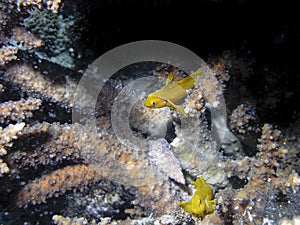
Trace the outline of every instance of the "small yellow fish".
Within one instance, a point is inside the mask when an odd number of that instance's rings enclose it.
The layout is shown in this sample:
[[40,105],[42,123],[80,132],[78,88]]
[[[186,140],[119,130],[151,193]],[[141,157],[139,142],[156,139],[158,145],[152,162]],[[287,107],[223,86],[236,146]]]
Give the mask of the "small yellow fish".
[[212,190],[210,186],[206,184],[206,180],[203,179],[203,177],[199,177],[196,181],[192,183],[196,188],[196,191],[193,197],[190,201],[186,202],[184,202],[178,201],[179,206],[183,208],[186,212],[191,214],[201,216],[199,217],[204,218],[205,215],[214,212],[215,200],[212,200],[213,196]]
[[144,103],[145,106],[151,108],[155,108],[168,107],[171,109],[176,109],[182,113],[185,117],[189,117],[188,116],[185,112],[183,107],[178,104],[183,104],[183,101],[187,95],[187,91],[186,90],[194,87],[195,82],[198,75],[202,74],[202,70],[198,68],[198,70],[186,77],[181,80],[175,82],[173,81],[174,77],[174,73],[169,73],[166,83],[166,85],[160,89],[148,95],[148,96]]

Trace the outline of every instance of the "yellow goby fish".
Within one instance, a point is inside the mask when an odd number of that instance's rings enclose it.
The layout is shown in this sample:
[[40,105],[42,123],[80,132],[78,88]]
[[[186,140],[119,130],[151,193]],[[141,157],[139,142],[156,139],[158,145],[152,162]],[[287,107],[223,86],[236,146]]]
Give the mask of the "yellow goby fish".
[[202,218],[207,214],[214,212],[215,200],[213,200],[213,195],[212,188],[207,184],[205,179],[203,177],[199,177],[196,181],[192,183],[196,188],[196,191],[193,197],[190,201],[186,202],[184,202],[178,201],[179,206],[181,207],[188,213],[199,216]]
[[184,108],[180,106],[187,95],[187,89],[193,88],[196,80],[196,77],[201,74],[202,74],[202,70],[198,68],[198,70],[186,77],[181,80],[175,82],[173,81],[174,77],[174,73],[169,73],[166,83],[166,85],[160,89],[148,95],[148,96],[144,103],[145,106],[151,108],[155,108],[168,107],[171,109],[176,109],[182,113],[185,117],[188,117],[187,113],[185,113]]

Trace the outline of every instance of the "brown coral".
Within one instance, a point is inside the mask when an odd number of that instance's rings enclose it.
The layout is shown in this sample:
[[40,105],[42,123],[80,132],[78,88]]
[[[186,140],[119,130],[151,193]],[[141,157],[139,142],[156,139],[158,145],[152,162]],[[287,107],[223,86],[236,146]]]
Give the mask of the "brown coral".
[[244,104],[240,104],[242,105],[237,106],[237,108],[233,110],[232,114],[230,116],[230,127],[235,133],[240,134],[245,134],[247,133],[256,131],[257,127],[256,126],[257,121],[255,108],[252,106]]
[[[291,161],[288,155],[288,151],[281,142],[281,133],[279,130],[275,129],[269,124],[265,124],[262,128],[262,133],[259,142],[258,148],[259,152],[257,153],[255,158],[249,158],[247,157],[239,161],[228,163],[224,170],[228,170],[227,175],[232,178],[237,177],[245,184],[240,184],[243,188],[231,190],[225,190],[218,193],[220,197],[219,201],[221,214],[225,215],[231,212],[232,216],[233,224],[247,223],[248,224],[256,224],[263,221],[263,216],[267,217],[272,217],[277,220],[275,215],[279,209],[278,206],[274,207],[273,204],[274,199],[280,198],[281,195],[288,195],[294,193],[290,188],[295,177],[297,181],[295,173],[290,170]],[[227,195],[227,200],[223,199]],[[285,207],[294,207],[288,205]],[[260,211],[264,208],[264,212]]]
[[37,110],[41,106],[42,102],[40,99],[30,97],[27,99],[22,99],[18,101],[8,101],[0,104],[0,122],[2,123],[6,122],[11,121],[21,122],[22,121],[26,118],[32,117],[33,114],[32,111]]
[[56,102],[62,103],[66,105],[73,106],[73,92],[75,88],[75,84],[70,83],[66,86],[59,84],[55,84],[49,79],[44,76],[38,71],[34,70],[31,66],[24,64],[22,65],[16,65],[7,69],[6,73],[4,77],[7,81],[11,82],[21,87],[24,92],[27,92],[40,95],[42,98],[51,99],[51,101]]
[[[51,196],[61,194],[70,189],[80,189],[85,187],[89,184],[97,181],[101,179],[106,179],[123,184],[127,186],[134,186],[138,189],[134,203],[138,209],[141,207],[155,214],[159,214],[176,207],[175,194],[170,186],[167,176],[162,176],[156,168],[150,166],[148,161],[130,150],[125,148],[120,145],[116,138],[110,135],[102,135],[89,128],[77,124],[71,125],[63,125],[42,123],[31,128],[27,128],[22,132],[24,136],[29,135],[37,135],[40,133],[45,133],[44,139],[49,140],[30,151],[17,151],[9,155],[9,164],[16,172],[26,166],[35,167],[39,164],[43,164],[48,165],[56,161],[71,159],[85,162],[90,165],[77,164],[77,165],[64,167],[49,173],[40,178],[28,182],[18,195],[17,205],[22,205],[30,203],[36,204],[44,201]],[[70,177],[70,182],[65,182]],[[148,194],[150,190],[151,194]]]
[[44,8],[46,4],[48,10],[50,10],[57,14],[61,0],[15,0],[16,2],[17,7],[18,11],[21,11],[22,7],[36,6],[40,9]]
[[77,164],[79,165],[69,166],[56,170],[51,173],[44,176],[28,183],[17,196],[16,205],[21,206],[29,202],[33,204],[39,204],[46,201],[46,199],[53,196],[57,196],[64,193],[65,191],[73,189],[79,187],[83,188],[92,181],[96,181],[95,178],[95,172],[89,165]]
[[[9,155],[7,160],[11,166],[15,169],[16,173],[26,166],[34,167],[33,168],[39,165],[48,165],[65,160],[77,159],[80,157],[79,152],[78,145],[78,141],[76,141],[76,134],[71,131],[72,126],[63,126],[56,123],[50,124],[45,122],[31,127],[25,127],[23,131],[20,134],[18,138],[30,144],[30,142],[35,142],[36,147],[32,149],[31,145],[26,145],[13,152]],[[37,139],[33,139],[34,136]]]
[[[16,124],[15,125],[11,124],[5,128],[0,127],[0,157],[1,157],[7,154],[7,148],[12,146],[13,144],[12,140],[17,139],[17,137],[25,126],[25,123],[23,122],[20,123]],[[4,162],[2,158],[0,158],[0,177],[5,173],[11,172],[10,171],[10,170],[7,164],[7,163]]]
[[110,224],[110,218],[107,218],[106,221],[104,217],[102,222],[102,219],[101,222],[97,223],[93,220],[90,224],[86,218],[76,218],[78,217],[72,218],[68,217],[64,217],[61,215],[54,215],[52,218],[53,222],[58,225],[80,225],[84,224],[97,225],[105,225]]
[[18,48],[11,46],[3,46],[0,50],[0,66],[3,66],[7,63],[13,60],[17,59],[16,53],[17,55],[18,51]]

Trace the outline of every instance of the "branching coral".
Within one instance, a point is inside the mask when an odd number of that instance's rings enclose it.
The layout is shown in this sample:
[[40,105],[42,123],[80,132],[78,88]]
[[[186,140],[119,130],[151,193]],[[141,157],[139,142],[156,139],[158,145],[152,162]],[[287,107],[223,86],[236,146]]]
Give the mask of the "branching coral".
[[[0,157],[1,157],[7,154],[7,150],[6,149],[7,147],[11,147],[13,145],[12,140],[17,139],[17,134],[24,128],[25,124],[25,123],[22,122],[15,125],[11,124],[7,127],[4,129],[1,127],[0,131],[1,135],[0,142]],[[10,170],[7,164],[7,163],[4,162],[2,158],[0,158],[0,177],[5,173],[11,172],[10,171]]]
[[235,133],[240,134],[244,134],[248,133],[253,132],[256,130],[256,126],[255,125],[257,122],[256,114],[255,110],[253,106],[249,106],[244,104],[241,104],[233,111],[230,117],[230,127]]
[[9,46],[5,46],[0,49],[0,66],[2,66],[9,62],[10,61],[17,59],[16,53],[17,55],[18,49],[15,47]]
[[81,225],[85,224],[94,225],[101,225],[110,224],[110,219],[108,218],[107,220],[103,219],[104,220],[98,223],[94,222],[96,221],[92,221],[89,223],[87,219],[82,217],[80,218],[75,217],[77,218],[64,217],[60,215],[54,215],[52,218],[53,222],[58,225]]
[[[48,198],[54,195],[63,194],[66,190],[79,189],[83,190],[87,185],[102,179],[106,179],[132,186],[137,186],[138,189],[134,203],[138,209],[141,207],[152,213],[160,214],[167,209],[171,209],[175,207],[174,190],[170,187],[166,176],[158,175],[161,173],[154,167],[150,167],[148,161],[135,154],[129,150],[119,145],[115,137],[108,135],[102,136],[87,128],[77,124],[70,125],[49,124],[45,123],[36,125],[31,128],[25,128],[19,140],[33,135],[38,137],[37,142],[40,142],[40,139],[43,135],[43,143],[39,143],[33,150],[25,149],[20,151],[16,151],[9,155],[8,160],[11,168],[17,173],[22,173],[21,169],[25,167],[35,168],[39,165],[50,165],[56,162],[70,160],[81,162],[89,163],[89,165],[79,164],[63,167],[38,178],[33,181],[29,181],[19,193],[16,204],[21,206],[29,203],[33,204],[43,202]],[[150,188],[152,194],[148,194]],[[154,206],[153,202],[158,202]]]
[[[247,223],[248,224],[255,224],[267,217],[272,221],[279,221],[278,214],[282,207],[286,207],[285,216],[291,216],[299,210],[294,208],[294,199],[297,194],[290,186],[294,186],[295,172],[291,172],[291,165],[293,160],[289,154],[281,139],[281,132],[273,127],[269,124],[265,124],[262,128],[262,133],[260,138],[258,147],[259,151],[255,158],[245,158],[240,161],[226,163],[225,171],[228,170],[228,176],[232,178],[237,177],[240,182],[239,186],[244,188],[229,190],[227,189],[218,193],[217,199],[218,199],[220,214],[227,218],[232,216],[233,224]],[[275,201],[280,202],[280,204],[275,205]]]
[[[8,157],[8,161],[13,167],[16,173],[22,172],[22,168],[26,167],[30,167],[34,168],[40,165],[50,165],[65,160],[75,160],[80,157],[79,152],[78,145],[78,141],[76,141],[76,135],[69,130],[73,127],[67,126],[63,126],[57,123],[50,124],[45,122],[40,124],[39,123],[33,126],[26,126],[20,134],[19,139],[23,141],[28,143],[28,145],[24,145],[18,146],[16,150],[11,153]],[[16,143],[17,146],[21,143]],[[34,147],[31,146],[32,143]]]
[[[0,141],[0,157],[7,154],[7,148],[12,147],[13,143],[12,141],[18,137],[26,124],[22,122],[24,119],[32,116],[32,111],[38,109],[41,103],[41,100],[32,98],[28,98],[27,100],[22,99],[22,100],[16,102],[12,101],[5,102],[0,104],[0,121],[2,124],[6,122],[15,121],[20,122],[16,124],[10,124],[4,128],[0,127],[1,136]],[[2,158],[0,158],[1,164],[0,174],[7,173],[9,172],[9,168]]]
[[61,2],[61,0],[15,0],[15,3],[17,6],[18,11],[21,11],[22,7],[36,6],[40,9],[45,8],[43,7],[47,6],[47,9],[53,11],[51,12],[57,13]]
[[48,78],[44,76],[38,71],[33,69],[31,66],[23,64],[24,65],[16,65],[8,68],[3,78],[8,81],[13,83],[21,88],[25,92],[34,96],[39,96],[40,98],[49,99],[50,101],[57,102],[63,105],[72,106],[73,92],[75,88],[75,84],[71,82],[66,86],[57,83],[56,85]]
[[[244,103],[249,92],[244,86],[253,71],[248,70],[251,65],[228,54],[219,61],[213,60],[210,67],[203,65],[204,75],[199,77],[194,88],[190,89],[183,105],[190,118],[182,118],[176,111],[147,109],[142,106],[141,101],[137,101],[130,113],[118,109],[121,116],[129,116],[129,125],[134,135],[145,144],[137,149],[122,145],[118,137],[112,128],[111,111],[117,95],[132,79],[133,74],[138,78],[138,67],[128,73],[123,73],[120,80],[115,76],[102,88],[96,108],[84,99],[80,109],[74,109],[74,93],[76,85],[69,77],[79,80],[81,75],[65,68],[74,68],[73,61],[75,57],[73,45],[78,33],[73,33],[73,25],[77,21],[74,14],[56,14],[60,1],[21,1],[0,2],[0,28],[5,30],[0,35],[1,42],[0,57],[1,66],[0,141],[0,179],[3,184],[0,189],[1,221],[7,214],[11,217],[23,216],[27,210],[33,209],[30,215],[46,215],[56,223],[109,223],[115,224],[111,217],[117,218],[117,223],[148,224],[154,223],[171,224],[190,224],[194,222],[201,224],[257,224],[268,220],[279,221],[283,216],[290,220],[300,211],[296,203],[299,199],[299,136],[283,139],[281,132],[268,124],[261,127],[262,134],[253,150],[255,156],[245,155],[240,151],[238,160],[233,160],[220,149],[221,142],[213,132],[214,121],[209,121],[212,110],[222,105],[221,98],[229,81],[229,71],[234,79],[230,87],[239,92],[233,97],[239,99],[239,103],[230,102],[231,119],[230,128],[240,136],[259,130],[254,110]],[[216,203],[215,212],[206,216],[203,220],[189,216],[178,206],[177,200],[189,201],[191,192],[191,180],[202,175],[213,187]],[[70,110],[75,110],[88,117],[95,116],[95,124],[70,123]],[[155,74],[164,79],[170,71],[176,71],[175,81],[182,79],[183,72],[168,65],[162,65]],[[226,116],[217,117],[223,129],[230,132],[226,124]],[[81,90],[78,92],[88,98],[90,90]],[[61,204],[68,204],[66,211],[57,209]],[[74,207],[73,214],[68,214]],[[123,209],[116,209],[121,205]]]
[[26,118],[32,117],[32,111],[37,110],[41,106],[42,102],[40,99],[37,99],[30,97],[27,99],[22,99],[18,101],[11,101],[5,102],[0,104],[0,122],[2,123],[10,121],[15,121],[20,122],[24,120]]
[[74,188],[79,187],[83,188],[92,181],[97,181],[93,178],[95,178],[95,171],[88,165],[79,164],[77,165],[64,167],[46,175],[27,184],[18,195],[16,201],[16,205],[21,206],[29,202],[34,205],[42,202],[46,202],[46,199],[57,195],[62,194],[68,190],[76,189]]
[[[192,147],[192,151],[188,149],[189,143],[183,148],[177,146],[176,141],[170,146],[160,146],[160,140],[148,140],[148,147],[140,152],[121,145],[117,138],[112,133],[111,127],[99,131],[97,128],[85,126],[79,124],[37,123],[24,127],[5,159],[11,170],[10,174],[12,182],[19,179],[24,180],[21,190],[15,189],[10,190],[16,194],[16,204],[21,207],[46,201],[53,196],[57,196],[69,190],[82,190],[101,180],[109,180],[115,183],[125,185],[133,194],[132,209],[126,209],[127,213],[133,216],[160,215],[178,208],[176,199],[180,189],[170,182],[169,177],[181,183],[185,183],[181,167],[193,175],[204,173],[210,178],[214,175],[214,183],[227,183],[219,175],[223,174],[218,168],[217,163],[220,159],[215,156],[216,150],[212,138],[209,134],[204,116],[195,125],[204,129],[197,144]],[[7,69],[4,80],[20,88],[26,94],[40,97],[43,101],[72,106],[72,98],[68,86],[56,85],[52,83],[40,73],[26,65],[17,64]],[[24,112],[20,115],[10,112],[10,117],[4,113],[1,120],[8,122],[24,120],[26,116],[31,116],[31,112],[40,106],[40,100],[36,100],[36,104],[28,104],[36,99],[31,97],[27,100],[22,100],[9,104],[18,104],[29,105],[29,108],[21,108]],[[184,141],[190,140],[189,132],[194,132],[187,127],[182,130],[176,124],[178,137],[182,136]],[[142,108],[137,107],[135,112],[147,121],[154,114],[146,111]],[[109,90],[101,94],[109,96],[113,93],[110,88],[119,88],[111,85]],[[157,150],[161,150],[161,156],[169,155],[163,159],[165,163],[156,155]],[[30,179],[24,170],[36,171]],[[142,130],[140,126],[136,125],[135,117],[132,117],[132,125]],[[203,160],[205,156],[206,163],[199,165],[198,161]],[[166,124],[170,123],[172,117],[165,118]],[[202,150],[206,149],[206,153],[198,151],[199,146]],[[165,167],[169,162],[172,168]],[[150,135],[157,136],[153,131]],[[6,111],[10,107],[4,107]],[[104,110],[102,106],[99,110]],[[41,173],[40,168],[44,168]],[[2,105],[6,106],[7,102]]]

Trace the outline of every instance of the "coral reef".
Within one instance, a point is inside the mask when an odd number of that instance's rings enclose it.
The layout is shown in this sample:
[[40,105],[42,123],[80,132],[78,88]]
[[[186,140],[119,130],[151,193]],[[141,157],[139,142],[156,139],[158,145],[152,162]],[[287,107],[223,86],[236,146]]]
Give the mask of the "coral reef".
[[[174,72],[176,80],[180,80],[191,72],[159,62],[135,64],[116,72],[105,84],[98,97],[96,106],[89,104],[91,90],[86,89],[77,91],[83,96],[80,108],[74,108],[74,96],[78,82],[82,76],[82,71],[76,71],[81,54],[76,51],[81,33],[78,23],[82,18],[76,1],[20,0],[5,0],[0,3],[0,53],[0,179],[0,219],[3,224],[149,224],[295,224],[299,221],[300,179],[299,172],[300,127],[299,112],[295,109],[284,108],[283,112],[295,110],[290,120],[284,121],[285,127],[276,126],[276,117],[282,118],[278,111],[268,118],[270,110],[276,110],[282,104],[290,101],[297,92],[283,82],[287,75],[283,73],[281,79],[273,79],[282,71],[267,64],[254,69],[254,61],[247,53],[242,56],[231,50],[219,55],[208,57],[207,64],[200,65],[205,74],[198,77],[194,88],[189,89],[182,105],[190,117],[184,118],[179,112],[166,108],[153,110],[142,106],[143,99],[156,88],[161,88],[170,72]],[[192,182],[198,177],[203,177],[207,182],[209,198],[201,202],[203,206],[207,200],[215,199],[214,206],[206,204],[208,214],[197,211],[200,217],[190,215],[178,205],[178,200],[186,202],[192,198],[197,183]],[[138,96],[135,90],[120,94],[132,81],[148,75],[157,76],[161,82],[146,90]],[[134,137],[139,141],[138,146],[127,146],[122,144],[114,126],[116,122],[118,126],[128,126]],[[128,124],[112,120],[115,101],[126,97],[135,101],[130,111],[124,106],[117,109],[119,117],[128,119]],[[70,114],[75,111],[84,117],[80,122],[72,122]],[[258,78],[269,84],[264,87],[252,81]],[[203,196],[197,190],[194,199],[199,202]],[[95,117],[95,124],[84,118]],[[86,66],[90,63],[87,59],[80,62]],[[95,83],[100,79],[95,71]],[[87,56],[94,46],[85,51]],[[260,93],[263,98],[256,98]]]
[[[266,124],[262,127],[262,131],[258,146],[258,151],[255,158],[249,158],[245,157],[244,159],[225,163],[225,169],[229,178],[240,184],[234,184],[238,185],[239,189],[226,189],[219,192],[216,197],[218,200],[220,214],[227,218],[232,217],[233,224],[239,224],[243,223],[252,224],[256,224],[260,221],[267,219],[272,222],[279,221],[279,211],[282,217],[292,217],[294,213],[299,212],[295,204],[295,198],[299,199],[299,193],[293,189],[298,187],[297,180],[298,174],[291,169],[291,164],[297,163],[298,159],[293,158],[293,154],[288,154],[288,151],[282,141],[281,132],[273,128],[270,124]],[[280,203],[277,206],[276,202]],[[285,207],[284,211],[281,210]]]
[[56,196],[63,193],[76,187],[84,187],[94,179],[95,175],[94,176],[95,171],[87,165],[78,164],[78,165],[64,167],[64,168],[56,170],[53,172],[45,176],[31,182],[27,183],[21,192],[17,195],[16,205],[21,206],[29,202],[33,204],[39,204],[46,201],[46,199],[51,197],[55,195]]

